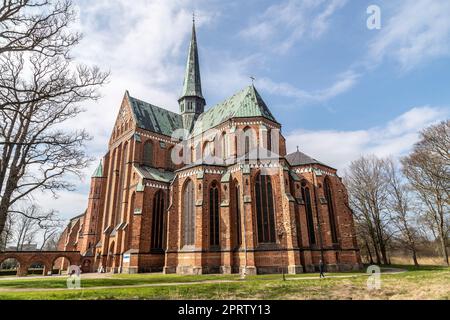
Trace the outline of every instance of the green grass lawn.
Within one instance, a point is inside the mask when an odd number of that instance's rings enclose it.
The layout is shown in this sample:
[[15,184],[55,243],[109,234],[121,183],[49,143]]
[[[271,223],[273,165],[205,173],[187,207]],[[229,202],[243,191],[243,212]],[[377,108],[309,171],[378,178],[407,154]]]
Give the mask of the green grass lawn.
[[[409,271],[404,273],[382,275],[382,286],[381,290],[371,291],[367,290],[367,277],[359,273],[350,273],[328,274],[328,276],[349,276],[344,278],[327,278],[319,281],[317,274],[288,275],[288,281],[282,281],[281,275],[264,275],[248,277],[246,281],[239,281],[239,275],[214,275],[192,276],[152,274],[124,275],[113,275],[107,278],[94,278],[82,279],[82,290],[51,290],[67,288],[65,278],[53,278],[5,280],[0,280],[0,299],[153,299],[304,299],[450,299],[450,268],[440,267],[422,267],[418,269],[412,267],[400,266]],[[221,281],[232,281],[234,282],[208,283],[208,281]],[[138,286],[132,288],[123,286]],[[114,287],[112,288],[97,288],[99,287]]]

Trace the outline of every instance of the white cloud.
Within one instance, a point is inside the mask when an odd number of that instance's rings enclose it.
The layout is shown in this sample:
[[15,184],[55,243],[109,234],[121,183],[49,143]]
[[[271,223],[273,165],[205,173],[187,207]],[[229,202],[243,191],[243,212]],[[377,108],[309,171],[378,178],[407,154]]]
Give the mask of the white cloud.
[[[370,52],[370,59],[376,62],[381,62],[384,58],[388,57],[393,59],[399,63],[403,70],[407,71],[415,67],[421,63],[430,59],[450,54],[450,20],[449,16],[450,12],[450,1],[417,0],[415,1],[401,1],[399,6],[394,13],[383,26],[379,34],[369,48]],[[382,10],[382,14],[388,11]]]
[[265,48],[280,53],[285,53],[290,49],[301,39],[305,37],[316,38],[325,33],[329,26],[332,15],[346,4],[347,0],[288,0],[276,5],[271,6],[261,15],[247,28],[240,33],[243,37],[252,39],[252,41],[258,41],[265,45]]
[[62,192],[58,192],[57,198],[54,198],[52,194],[48,192],[40,192],[35,194],[34,199],[38,204],[46,210],[52,209],[57,211],[60,217],[66,221],[82,213],[87,209],[88,201],[87,191],[83,192],[64,191]]
[[[66,122],[65,126],[71,130],[86,129],[93,138],[88,144],[88,154],[96,159],[102,158],[107,151],[109,139],[125,90],[129,89],[131,95],[174,111],[178,109],[177,100],[182,87],[188,40],[191,34],[192,12],[196,7],[184,0],[167,1],[161,0],[150,1],[142,0],[129,1],[121,0],[75,0],[79,14],[79,20],[73,28],[83,33],[84,37],[73,53],[76,61],[90,65],[98,65],[104,70],[111,70],[110,82],[101,89],[102,99],[97,102],[89,102],[83,105],[86,111],[76,118]],[[35,194],[36,200],[44,209],[56,209],[66,218],[80,214],[87,206],[87,192],[91,176],[99,162],[95,161],[84,170],[85,178],[81,181],[68,177],[77,187],[76,192],[58,192],[59,198],[55,200],[48,194]],[[218,14],[201,0],[195,3],[202,10],[195,10],[199,18],[196,23],[199,29],[210,23]]]
[[398,157],[406,154],[418,140],[418,133],[424,128],[436,122],[447,118],[450,114],[450,108],[441,108],[424,106],[414,108],[394,119],[383,126],[376,127],[365,130],[347,131],[340,131],[330,130],[316,131],[296,130],[290,133],[286,136],[288,152],[292,152],[296,150],[296,146],[300,146],[300,150],[317,159],[331,166],[336,168],[342,173],[345,168],[353,161],[362,155],[373,154],[381,157],[385,157],[389,156]]
[[323,102],[331,99],[350,90],[356,83],[360,75],[352,71],[348,71],[339,75],[334,83],[327,87],[326,88],[313,91],[309,91],[303,90],[283,82],[277,83],[268,78],[264,78],[258,81],[258,87],[269,92],[269,93],[282,96],[296,99],[299,103],[308,102]]
[[[178,110],[177,100],[181,92],[184,70],[184,60],[187,54],[187,42],[191,33],[192,5],[183,0],[168,1],[158,0],[154,1],[136,0],[132,2],[120,0],[98,0],[94,1],[78,0],[77,2],[80,20],[75,27],[84,34],[84,39],[73,53],[77,61],[91,65],[98,65],[104,70],[111,70],[110,82],[101,89],[103,98],[99,101],[86,104],[86,112],[66,124],[71,128],[86,128],[95,139],[89,144],[90,153],[96,157],[100,157],[106,152],[108,140],[125,90],[129,90],[131,95],[174,111]],[[210,22],[216,13],[212,11],[198,10],[197,14],[202,17],[196,23],[199,28]],[[85,173],[90,174],[97,164],[93,164]],[[203,1],[197,3],[200,8]]]
[[325,33],[329,27],[331,18],[334,13],[341,8],[346,4],[347,0],[333,0],[329,2],[325,8],[312,22],[312,36],[317,37]]
[[[391,16],[368,47],[368,55],[360,61],[356,61],[347,71],[337,76],[336,81],[328,87],[312,91],[307,91],[284,82],[276,82],[268,78],[258,79],[258,86],[269,93],[290,98],[294,98],[299,102],[324,102],[346,92],[355,86],[362,75],[371,70],[374,66],[378,66],[387,58],[391,58],[398,62],[404,71],[408,71],[414,68],[424,61],[450,54],[450,21],[449,17],[450,9],[450,1],[419,0],[411,2],[398,1],[382,6],[382,18]],[[306,1],[289,0],[269,7],[247,28],[241,32],[241,36],[248,38],[263,44],[266,51],[274,51],[278,53],[283,53],[289,50],[296,42],[305,37],[316,38],[324,34],[329,27],[333,14],[345,5],[347,1]]]

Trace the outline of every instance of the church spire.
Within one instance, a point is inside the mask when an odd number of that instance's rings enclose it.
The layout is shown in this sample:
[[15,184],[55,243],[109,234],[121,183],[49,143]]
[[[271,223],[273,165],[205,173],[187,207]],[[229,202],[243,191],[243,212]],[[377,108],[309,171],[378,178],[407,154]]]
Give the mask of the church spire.
[[192,32],[192,36],[190,44],[184,81],[182,96],[179,100],[180,107],[180,111],[183,117],[184,128],[190,131],[192,128],[199,115],[204,112],[204,108],[206,103],[202,93],[201,82],[199,59],[197,41],[195,23],[195,16],[193,19]]
[[201,84],[200,68],[198,51],[196,34],[195,23],[195,19],[193,19],[192,32],[192,36],[190,44],[188,58],[186,68],[183,90],[182,97],[189,96],[195,96],[203,99]]

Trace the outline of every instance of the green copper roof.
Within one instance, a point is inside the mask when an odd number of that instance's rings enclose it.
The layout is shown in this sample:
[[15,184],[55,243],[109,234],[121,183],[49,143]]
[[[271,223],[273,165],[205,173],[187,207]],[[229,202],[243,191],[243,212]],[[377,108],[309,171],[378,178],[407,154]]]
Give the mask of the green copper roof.
[[101,161],[99,165],[97,168],[94,173],[93,172],[92,178],[102,178],[103,176],[103,169]]
[[143,184],[142,181],[139,181],[139,182],[136,188],[136,192],[142,192],[146,189],[145,188]]
[[229,172],[227,172],[222,176],[221,181],[221,182],[226,183],[230,182],[231,177],[231,173]]
[[182,118],[180,115],[162,108],[158,107],[129,96],[130,104],[138,127],[147,130],[160,134],[168,136],[172,136],[172,132],[183,127],[182,122]]
[[146,166],[135,166],[136,169],[141,176],[145,179],[167,183],[171,182],[174,179],[175,175],[173,172],[165,171],[161,171],[157,169]]
[[199,60],[197,42],[195,26],[195,21],[192,28],[192,38],[190,44],[185,76],[182,97],[189,96],[194,96],[198,97],[203,98],[201,85],[201,81]]
[[201,115],[196,122],[193,132],[193,136],[200,134],[232,118],[263,117],[275,122],[277,122],[265,103],[254,86],[253,85],[244,89],[222,103],[213,107]]

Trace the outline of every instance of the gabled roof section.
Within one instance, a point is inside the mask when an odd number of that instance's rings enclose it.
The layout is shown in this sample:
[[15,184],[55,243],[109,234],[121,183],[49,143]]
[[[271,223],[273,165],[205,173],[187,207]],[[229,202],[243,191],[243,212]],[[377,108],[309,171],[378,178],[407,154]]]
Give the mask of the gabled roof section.
[[141,100],[134,98],[128,95],[129,102],[137,125],[139,128],[170,137],[174,131],[183,127],[182,122],[182,117],[178,114],[145,102]]
[[266,104],[261,97],[255,87],[252,85],[247,87],[234,95],[225,101],[213,107],[201,115],[196,122],[192,135],[195,136],[204,132],[232,118],[263,117],[267,119],[278,123]]
[[135,165],[135,168],[141,177],[145,179],[161,182],[165,183],[169,183],[170,182],[174,179],[175,175],[173,172],[167,171],[161,171],[157,169],[151,167],[145,166],[141,166]]
[[298,166],[316,164],[322,165],[330,168],[335,169],[309,156],[304,153],[297,150],[296,152],[286,155],[286,159],[292,167]]

